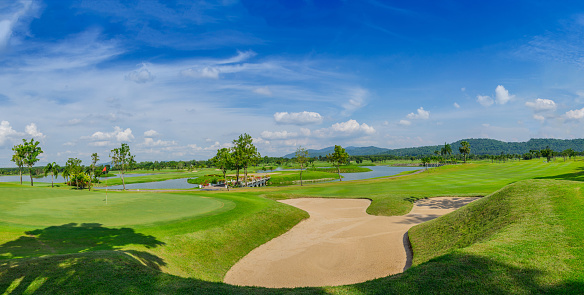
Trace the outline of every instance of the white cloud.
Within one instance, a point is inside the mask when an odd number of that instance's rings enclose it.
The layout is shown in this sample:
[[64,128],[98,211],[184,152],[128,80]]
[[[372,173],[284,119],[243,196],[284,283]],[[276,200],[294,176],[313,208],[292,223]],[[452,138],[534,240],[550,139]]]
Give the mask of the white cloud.
[[360,124],[355,120],[351,119],[351,120],[344,122],[336,123],[328,128],[324,128],[314,131],[313,134],[318,137],[328,137],[351,136],[355,136],[370,135],[375,133],[376,131],[374,128],[364,123]]
[[300,128],[300,131],[302,135],[307,137],[311,135],[311,130],[307,128]]
[[233,145],[230,143],[219,144],[221,143],[217,141],[212,145],[203,149],[204,150],[211,151],[215,151],[222,148],[229,148]]
[[488,107],[494,104],[494,100],[489,96],[487,96],[477,95],[477,102],[483,106],[486,107]]
[[496,100],[497,104],[505,104],[511,100],[516,96],[514,95],[509,95],[509,92],[502,85],[498,85],[495,90],[496,96]]
[[45,135],[39,131],[35,123],[31,123],[25,127],[25,132],[30,135],[34,138],[38,139],[42,139],[45,138]]
[[459,104],[455,102],[453,105],[455,108],[459,109],[460,107],[460,105]]
[[268,96],[272,96],[272,93],[268,86],[264,86],[266,87],[260,87],[253,90],[253,92],[258,94]]
[[268,139],[272,140],[279,139],[283,139],[294,138],[298,136],[298,133],[294,132],[282,131],[270,132],[272,131],[263,131],[260,136],[264,139]]
[[533,117],[536,121],[537,120],[541,122],[544,122],[545,121],[545,117],[541,115],[534,114]]
[[568,119],[573,119],[573,120],[577,119],[581,119],[584,118],[584,108],[577,110],[571,110],[565,113],[565,117]]
[[175,145],[178,144],[174,141],[164,141],[160,140],[154,141],[154,139],[150,138],[144,138],[144,142],[141,144],[144,146],[150,147],[159,146],[168,146]]
[[90,136],[90,139],[98,141],[102,141],[115,139],[116,141],[121,142],[130,142],[135,138],[132,134],[132,129],[128,128],[124,130],[117,126],[115,126],[113,132],[105,133],[107,132],[102,132],[100,131],[96,132]]
[[526,102],[525,105],[530,108],[532,108],[535,112],[550,111],[555,111],[557,107],[556,103],[553,101],[554,100],[537,98],[534,102]]
[[261,138],[253,138],[252,140],[254,144],[263,145],[269,145],[270,143],[270,141],[264,139],[260,137]]
[[200,151],[204,149],[200,147],[195,144],[189,144],[188,147],[196,151]]
[[8,121],[1,121],[0,124],[0,146],[4,145],[6,141],[12,137],[13,136],[19,135],[19,133],[13,129]]
[[320,124],[323,119],[320,113],[303,111],[298,113],[278,112],[274,114],[274,118],[277,123],[280,124],[305,125],[312,124]]
[[160,134],[156,131],[151,129],[151,130],[146,131],[144,132],[144,136],[149,137],[154,137],[159,135]]
[[429,119],[430,113],[430,112],[423,109],[423,107],[419,107],[421,108],[417,109],[417,113],[411,113],[407,115],[407,118],[410,119],[425,119],[423,120]]
[[399,123],[400,125],[405,126],[409,126],[411,125],[411,121],[405,120],[400,120]]
[[358,88],[351,90],[350,97],[349,101],[343,104],[342,106],[344,109],[342,113],[342,114],[347,116],[352,114],[355,111],[365,106],[366,104],[366,98],[368,94],[368,91],[362,88]]
[[126,75],[126,79],[137,83],[141,84],[154,80],[155,76],[148,70],[145,64],[142,64],[142,66],[139,70],[133,71]]

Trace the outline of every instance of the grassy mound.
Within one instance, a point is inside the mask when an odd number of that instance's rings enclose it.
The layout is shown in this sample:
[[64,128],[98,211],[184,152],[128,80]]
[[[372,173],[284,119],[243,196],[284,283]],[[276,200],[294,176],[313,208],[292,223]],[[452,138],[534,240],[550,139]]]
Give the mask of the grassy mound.
[[405,277],[419,276],[416,281],[423,283],[428,291],[440,288],[443,292],[466,293],[498,293],[519,294],[551,292],[556,293],[580,293],[584,291],[584,271],[582,246],[584,225],[581,218],[584,214],[572,209],[577,208],[584,209],[584,200],[580,192],[582,184],[573,182],[529,180],[513,184],[489,196],[468,205],[453,213],[412,228],[409,235],[414,253],[413,267]]

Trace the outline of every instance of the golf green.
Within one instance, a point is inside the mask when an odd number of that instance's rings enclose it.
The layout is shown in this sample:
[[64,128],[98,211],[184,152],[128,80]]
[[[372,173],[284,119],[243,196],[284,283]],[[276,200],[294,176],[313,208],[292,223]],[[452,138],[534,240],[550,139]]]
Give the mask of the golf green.
[[13,225],[36,226],[46,226],[58,224],[77,223],[97,223],[107,226],[141,225],[193,217],[219,211],[227,211],[235,207],[234,203],[228,200],[198,196],[191,194],[176,194],[147,192],[131,193],[108,192],[106,205],[106,192],[96,192],[18,187],[0,185],[0,222]]

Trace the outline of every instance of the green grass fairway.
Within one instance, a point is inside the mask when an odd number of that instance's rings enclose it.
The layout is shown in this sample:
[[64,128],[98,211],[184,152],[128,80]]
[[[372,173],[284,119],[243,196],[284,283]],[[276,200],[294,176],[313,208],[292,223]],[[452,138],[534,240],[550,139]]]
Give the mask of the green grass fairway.
[[[488,294],[584,294],[584,288],[584,183],[570,180],[582,180],[584,162],[562,161],[547,163],[538,160],[496,164],[480,163],[443,167],[428,172],[391,179],[380,179],[272,188],[238,189],[227,192],[180,192],[176,193],[130,192],[109,193],[111,205],[103,204],[105,193],[0,184],[0,292],[7,294],[85,294],[89,293],[112,294],[128,293],[139,294]],[[458,211],[412,229],[410,237],[414,250],[413,267],[401,274],[349,286],[288,289],[273,289],[229,286],[220,281],[233,264],[256,247],[285,232],[308,215],[304,212],[271,199],[309,196],[313,197],[368,198],[374,200],[368,211],[380,215],[402,214],[410,210],[412,202],[420,198],[438,196],[465,196],[482,195],[486,197]]]
[[380,179],[327,183],[315,185],[286,187],[273,192],[266,192],[266,196],[276,199],[304,196],[346,198],[367,198],[373,201],[367,212],[376,215],[403,215],[410,211],[415,200],[422,198],[440,196],[485,196],[511,183],[522,180],[542,177],[557,178],[567,175],[574,178],[582,172],[580,167],[584,166],[584,161],[559,161],[548,163],[537,160],[526,161],[490,164],[485,162],[461,165],[447,166],[431,169],[425,172],[409,176],[390,179]]

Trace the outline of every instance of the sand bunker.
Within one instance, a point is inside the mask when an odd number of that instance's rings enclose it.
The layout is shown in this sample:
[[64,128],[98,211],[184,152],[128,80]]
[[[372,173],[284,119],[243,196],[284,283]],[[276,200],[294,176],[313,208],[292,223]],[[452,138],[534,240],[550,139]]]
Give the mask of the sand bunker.
[[300,208],[308,212],[311,216],[284,234],[255,249],[233,266],[226,275],[224,281],[229,284],[249,286],[278,287],[330,286],[357,283],[402,272],[410,266],[411,258],[407,245],[407,230],[413,226],[451,212],[478,198],[436,198],[421,200],[415,203],[411,212],[407,215],[387,217],[368,215],[365,211],[370,204],[370,200],[358,199],[324,199],[306,198],[285,200],[281,202]]

